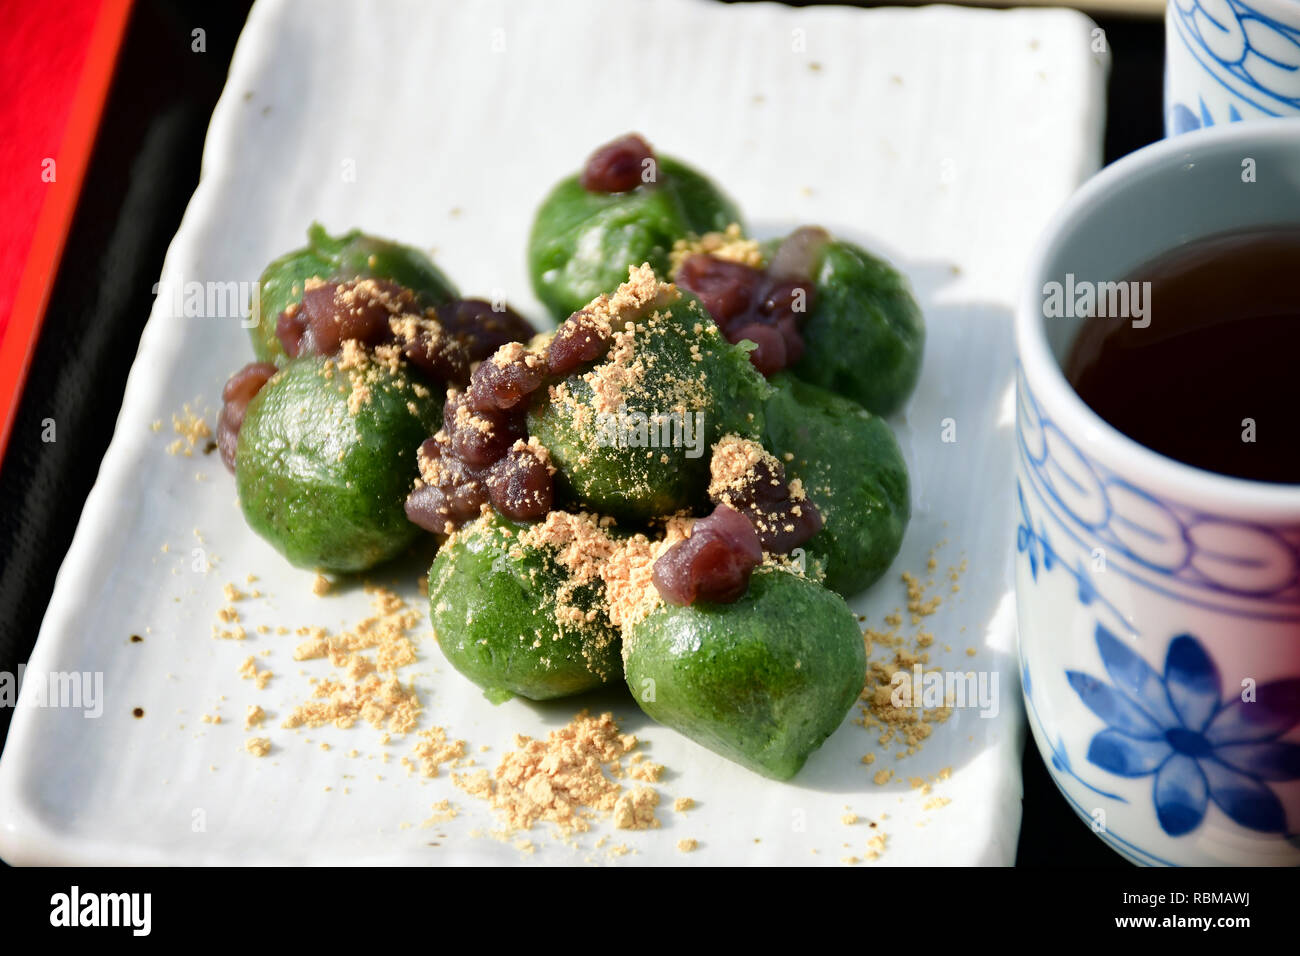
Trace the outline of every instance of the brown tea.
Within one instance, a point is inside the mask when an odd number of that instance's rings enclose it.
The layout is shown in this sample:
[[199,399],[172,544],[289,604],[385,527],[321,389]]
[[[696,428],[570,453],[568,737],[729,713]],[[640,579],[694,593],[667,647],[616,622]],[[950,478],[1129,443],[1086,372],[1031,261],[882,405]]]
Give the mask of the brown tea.
[[1189,244],[1138,268],[1127,280],[1144,315],[1115,316],[1098,294],[1066,358],[1064,373],[1084,401],[1108,423],[1140,443],[1168,457],[1216,473],[1271,482],[1300,483],[1300,226],[1223,234]]

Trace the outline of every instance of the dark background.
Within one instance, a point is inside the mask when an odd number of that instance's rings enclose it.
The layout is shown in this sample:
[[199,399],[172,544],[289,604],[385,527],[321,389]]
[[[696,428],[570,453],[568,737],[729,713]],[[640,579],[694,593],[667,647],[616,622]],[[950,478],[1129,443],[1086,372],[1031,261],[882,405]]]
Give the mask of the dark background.
[[[242,2],[188,3],[177,0],[136,0],[114,81],[5,458],[0,464],[0,670],[12,673],[30,654],[58,571],[113,431],[128,372],[152,304],[150,291],[160,272],[164,256],[198,180],[201,152],[209,117],[223,86],[231,54],[250,5]],[[1112,55],[1105,150],[1107,163],[1161,137],[1163,26],[1158,20],[1094,17],[1105,31]],[[1060,797],[1031,741],[1024,756],[1024,816],[1017,859],[1019,865],[1128,866],[1090,833]],[[65,441],[40,442],[42,418],[54,418]],[[197,25],[207,30],[207,53],[190,53],[190,31]],[[9,712],[0,707],[0,740],[8,730]]]

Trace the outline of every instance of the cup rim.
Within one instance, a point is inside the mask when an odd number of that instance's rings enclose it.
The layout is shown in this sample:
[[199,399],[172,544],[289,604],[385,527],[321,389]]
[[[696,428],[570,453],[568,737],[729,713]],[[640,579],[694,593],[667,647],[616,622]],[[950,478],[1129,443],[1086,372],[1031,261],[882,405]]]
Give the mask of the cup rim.
[[1032,254],[1016,319],[1016,335],[1019,359],[1040,403],[1049,407],[1067,434],[1085,437],[1089,445],[1105,447],[1105,457],[1143,473],[1147,483],[1188,504],[1209,498],[1227,504],[1230,510],[1243,515],[1273,517],[1282,511],[1300,522],[1300,484],[1290,485],[1224,475],[1181,462],[1143,446],[1104,420],[1077,395],[1049,347],[1042,309],[1042,287],[1046,263],[1056,256],[1078,217],[1100,204],[1114,187],[1159,169],[1195,162],[1197,156],[1232,143],[1255,142],[1300,144],[1300,117],[1273,119],[1204,128],[1148,144],[1103,168],[1087,181],[1052,216]]

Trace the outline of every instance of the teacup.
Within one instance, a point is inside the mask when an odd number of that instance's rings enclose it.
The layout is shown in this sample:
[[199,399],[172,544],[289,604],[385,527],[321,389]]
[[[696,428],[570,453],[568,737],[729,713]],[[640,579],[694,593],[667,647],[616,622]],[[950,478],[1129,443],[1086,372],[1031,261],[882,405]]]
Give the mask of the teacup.
[[1166,11],[1166,55],[1164,100],[1166,136],[1238,121],[1300,114],[1300,4],[1293,0],[1168,0]]
[[1051,283],[1118,282],[1152,259],[1197,239],[1243,229],[1300,223],[1300,119],[1219,127],[1161,141],[1114,163],[1085,184],[1056,216],[1036,252],[1018,310],[1016,582],[1023,692],[1030,729],[1055,782],[1078,815],[1117,852],[1140,865],[1300,864],[1300,485],[1267,484],[1214,474],[1163,457],[1122,434],[1096,415],[1071,388],[1061,368],[1082,318],[1047,317]]

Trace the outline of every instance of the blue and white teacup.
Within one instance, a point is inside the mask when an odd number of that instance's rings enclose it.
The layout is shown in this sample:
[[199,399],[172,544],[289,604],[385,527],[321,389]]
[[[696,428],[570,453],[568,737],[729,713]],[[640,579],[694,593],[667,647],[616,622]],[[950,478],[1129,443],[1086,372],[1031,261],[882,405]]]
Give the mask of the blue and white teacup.
[[[1092,412],[1071,388],[1061,368],[1083,317],[1066,317],[1046,303],[1064,285],[1123,281],[1142,265],[1188,242],[1233,230],[1300,223],[1300,119],[1219,127],[1161,141],[1118,161],[1087,182],[1056,217],[1037,251],[1017,315],[1018,353],[1016,582],[1023,692],[1031,732],[1064,798],[1099,836],[1130,861],[1143,864],[1300,864],[1300,485],[1268,484],[1218,475],[1163,457],[1128,438]],[[1249,369],[1225,369],[1223,374],[1250,374]]]
[[1300,0],[1168,0],[1166,11],[1166,64],[1164,98],[1165,134],[1170,136],[1196,129],[1238,121],[1300,114]]

